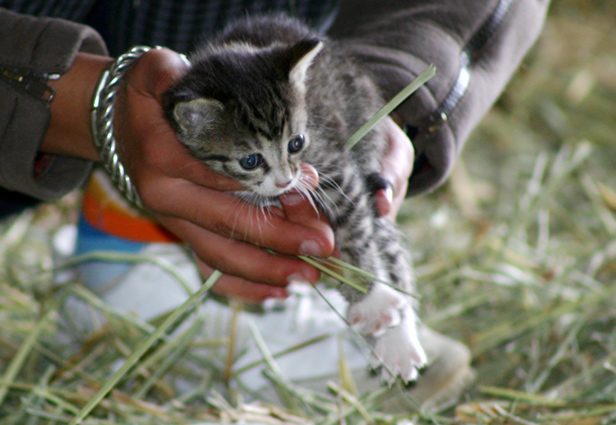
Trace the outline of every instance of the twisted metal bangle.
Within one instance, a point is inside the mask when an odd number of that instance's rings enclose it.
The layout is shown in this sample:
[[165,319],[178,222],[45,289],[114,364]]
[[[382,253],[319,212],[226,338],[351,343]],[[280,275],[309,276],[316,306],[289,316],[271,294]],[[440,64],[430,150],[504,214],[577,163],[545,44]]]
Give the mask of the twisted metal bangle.
[[113,132],[113,115],[116,96],[123,78],[131,64],[137,61],[143,54],[152,49],[146,46],[135,46],[126,53],[118,57],[101,75],[92,100],[91,119],[91,129],[94,142],[100,156],[102,163],[112,182],[122,195],[139,208],[143,208],[141,200],[117,153],[117,144]]

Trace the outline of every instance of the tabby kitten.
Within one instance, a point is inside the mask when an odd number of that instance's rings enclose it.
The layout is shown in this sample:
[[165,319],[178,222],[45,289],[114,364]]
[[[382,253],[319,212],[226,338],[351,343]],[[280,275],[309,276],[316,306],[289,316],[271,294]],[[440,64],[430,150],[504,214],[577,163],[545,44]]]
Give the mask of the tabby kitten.
[[[317,202],[332,224],[342,259],[374,275],[380,280],[392,283],[408,291],[413,291],[413,273],[408,256],[392,223],[377,214],[370,182],[378,172],[387,144],[382,128],[377,127],[351,150],[345,149],[344,142],[384,104],[378,89],[369,76],[347,52],[344,44],[320,38],[296,20],[280,15],[245,18],[230,26],[215,40],[198,50],[191,59],[192,68],[165,96],[165,110],[180,139],[196,157],[213,169],[242,183],[248,189],[238,195],[260,206],[276,204],[278,196],[294,188],[304,191],[307,197]],[[413,298],[374,280],[365,295],[343,284],[340,290],[349,302],[348,320],[359,331],[370,336],[374,344],[373,366],[383,365],[382,377],[390,383],[399,375],[404,381],[414,380],[427,359],[416,335],[416,319]],[[301,183],[300,162],[310,163],[319,172],[319,187],[310,193]]]

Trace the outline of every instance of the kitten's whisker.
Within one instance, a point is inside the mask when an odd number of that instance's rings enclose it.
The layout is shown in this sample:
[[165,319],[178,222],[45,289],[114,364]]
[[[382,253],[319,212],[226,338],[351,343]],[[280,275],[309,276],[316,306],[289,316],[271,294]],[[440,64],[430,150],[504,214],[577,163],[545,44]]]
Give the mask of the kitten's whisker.
[[313,209],[317,214],[318,217],[320,217],[321,210],[315,201],[315,198],[314,191],[310,190],[311,191],[307,191],[305,195],[308,201]]
[[261,208],[251,202],[245,202],[245,207],[248,211],[248,214],[250,218],[250,226],[244,232],[244,240],[248,240],[248,236],[249,228],[252,228],[256,227],[259,233],[261,240],[263,236],[263,230],[261,226],[261,219],[260,221],[259,216]]
[[338,207],[324,190],[320,187],[313,192],[315,197],[319,203],[321,207],[326,213],[330,217],[337,215]]
[[301,181],[297,184],[296,188],[299,194],[307,200],[310,204],[313,209],[317,214],[320,218],[320,208],[316,205],[314,197],[313,198],[314,191],[312,188],[313,184],[309,184],[305,181]]
[[302,177],[304,178],[299,180],[298,185],[303,185],[311,187],[316,185],[317,181],[316,179],[309,175],[306,175]]
[[[259,235],[262,239],[263,233],[261,225],[261,220],[259,219],[259,215],[261,212],[261,208],[257,204],[259,200],[257,196],[251,196],[251,197],[246,204],[246,207],[251,220],[250,227],[256,227],[259,233]],[[244,234],[244,238],[247,239],[248,237],[248,230],[247,228]]]
[[261,208],[264,219],[264,223],[267,224],[269,224],[272,216],[273,216],[273,214],[270,208],[266,207],[263,207]]
[[263,239],[263,224],[269,223],[273,214],[271,210],[268,208],[271,204],[270,200],[260,195],[249,190],[245,190],[240,192],[236,192],[236,201],[238,205],[238,211],[236,215],[233,228],[236,229],[237,221],[244,211],[247,209],[251,220],[249,224],[250,225],[244,232],[244,240],[248,240],[248,233],[250,228],[257,227],[261,239]]
[[[328,211],[330,216],[338,215],[338,205],[323,186],[323,184],[320,184],[313,193],[316,196],[322,207],[327,213]],[[349,202],[354,205],[354,203],[342,190],[338,183],[332,178],[325,173],[321,172],[320,177],[321,181],[326,184],[332,189],[343,197]]]
[[262,236],[262,225],[265,224],[269,223],[269,219],[271,214],[271,211],[266,207],[260,206],[256,206],[256,207],[259,211],[262,218],[262,220],[258,219],[258,225],[261,236]]
[[230,237],[233,238],[235,233],[235,230],[237,226],[237,223],[239,219],[242,214],[242,211],[245,207],[244,203],[241,198],[237,197],[232,203],[237,205],[236,212],[234,215],[234,220],[231,229],[231,233]]
[[[330,187],[340,194],[342,196],[349,202],[355,206],[355,202],[351,199],[349,197],[342,189],[338,183],[335,180],[324,173],[320,174],[320,176],[324,181],[328,183]],[[331,200],[329,196],[327,197]],[[320,188],[322,188],[321,185]],[[325,191],[324,188],[323,191]]]
[[[252,208],[255,206],[250,202],[250,198],[252,198],[252,192],[245,190],[240,192],[236,192],[236,198],[235,202],[237,205],[237,211],[235,215],[232,230],[234,237],[238,221],[243,214],[247,213],[251,220],[248,227],[253,227],[253,221]],[[242,236],[245,241],[248,237],[247,230],[245,230]]]

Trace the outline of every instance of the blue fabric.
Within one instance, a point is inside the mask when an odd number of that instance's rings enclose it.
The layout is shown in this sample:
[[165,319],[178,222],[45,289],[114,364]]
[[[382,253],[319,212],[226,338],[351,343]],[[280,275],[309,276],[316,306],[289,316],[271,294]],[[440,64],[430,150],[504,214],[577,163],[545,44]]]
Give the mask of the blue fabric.
[[78,223],[79,235],[76,248],[77,255],[93,251],[110,251],[134,253],[139,251],[147,245],[146,243],[132,241],[113,236],[103,232],[93,227],[81,216]]
[[[78,237],[75,255],[85,254],[89,252],[98,251],[129,253],[136,253],[148,244],[123,239],[104,233],[93,227],[82,218],[80,218],[78,224]],[[130,270],[132,263],[91,261],[79,265],[78,269],[82,275],[84,284],[92,290],[96,291],[108,285],[112,284]]]
[[112,56],[121,54],[133,46],[141,44],[165,46],[182,53],[190,53],[198,43],[210,37],[225,26],[229,21],[245,15],[278,11],[282,11],[301,18],[316,28],[322,28],[335,11],[337,0],[321,0],[317,1],[301,0],[292,1],[286,0],[200,0],[141,0],[137,6],[127,7],[126,0],[108,0],[111,4],[110,34],[114,36],[107,41]]
[[226,23],[243,15],[270,12],[285,12],[302,19],[319,31],[324,32],[335,14],[339,0],[138,0],[0,0],[0,6],[17,12],[40,16],[57,17],[87,24],[95,28],[104,38],[112,56],[118,56],[133,46],[141,44],[165,46],[182,53],[190,53],[198,43],[209,38],[224,27]]

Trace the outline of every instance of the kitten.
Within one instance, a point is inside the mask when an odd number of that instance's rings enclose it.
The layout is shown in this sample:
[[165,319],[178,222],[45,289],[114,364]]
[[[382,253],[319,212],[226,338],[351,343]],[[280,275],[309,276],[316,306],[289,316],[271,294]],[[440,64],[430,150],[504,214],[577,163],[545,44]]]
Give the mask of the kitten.
[[[319,173],[319,188],[305,195],[317,202],[332,224],[342,259],[374,275],[380,280],[392,283],[408,291],[413,291],[413,273],[407,253],[393,224],[378,216],[370,184],[379,171],[381,159],[388,145],[381,126],[374,129],[351,150],[345,149],[344,142],[384,104],[377,87],[358,62],[346,52],[344,44],[319,37],[298,21],[281,15],[245,18],[230,26],[215,40],[201,48],[191,58],[192,68],[165,96],[165,110],[180,139],[195,156],[217,172],[235,179],[248,188],[240,196],[257,205],[270,205],[277,202],[277,197],[293,188],[307,192],[300,180],[300,162],[310,163]],[[384,365],[382,377],[391,384],[398,374],[406,381],[415,379],[418,371],[427,361],[417,337],[414,298],[374,280],[366,296],[344,284],[339,289],[349,302],[348,321],[359,331],[372,337],[374,348],[373,366]]]

